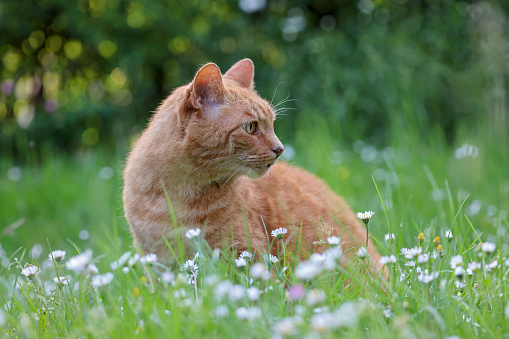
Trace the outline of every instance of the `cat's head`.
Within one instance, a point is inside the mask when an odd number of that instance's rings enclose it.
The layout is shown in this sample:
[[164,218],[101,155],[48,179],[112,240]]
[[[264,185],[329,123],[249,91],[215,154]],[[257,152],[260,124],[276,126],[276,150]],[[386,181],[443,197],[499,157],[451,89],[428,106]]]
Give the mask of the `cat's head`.
[[274,110],[268,102],[260,97],[254,89],[254,65],[250,59],[244,59],[233,65],[223,76],[217,64],[210,63],[202,67],[197,73],[193,81],[187,88],[186,104],[181,109],[181,118],[186,126],[185,131],[186,149],[197,171],[209,176],[209,181],[215,181],[243,174],[256,178],[264,175],[277,160],[283,151],[283,145],[275,134],[273,126],[275,118]]

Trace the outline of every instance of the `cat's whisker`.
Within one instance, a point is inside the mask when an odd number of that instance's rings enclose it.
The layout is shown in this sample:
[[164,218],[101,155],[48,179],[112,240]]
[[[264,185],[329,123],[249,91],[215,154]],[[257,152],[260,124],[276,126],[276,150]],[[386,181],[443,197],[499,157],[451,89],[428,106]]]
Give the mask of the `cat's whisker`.
[[289,99],[289,95],[284,99],[282,100],[272,108],[275,109],[282,104],[292,101],[299,101],[296,99]]
[[[217,166],[218,166],[214,171],[204,178],[207,179],[208,179],[217,174],[222,168],[223,167],[230,164],[233,161],[238,159],[230,159],[225,162],[220,164],[213,164]],[[226,173],[225,177],[231,172],[232,168]],[[235,168],[236,166],[232,167]],[[240,158],[239,160],[241,160]]]
[[274,99],[278,89],[279,85],[280,85],[283,83],[281,82],[280,81],[276,87],[275,91],[272,98],[270,102],[271,107],[272,105],[272,103]]
[[242,159],[243,154],[237,154],[235,155],[230,155],[222,157],[211,159],[204,162],[198,167],[195,169],[197,170],[201,168],[203,166],[208,164],[210,166],[213,161],[216,161],[226,159]]

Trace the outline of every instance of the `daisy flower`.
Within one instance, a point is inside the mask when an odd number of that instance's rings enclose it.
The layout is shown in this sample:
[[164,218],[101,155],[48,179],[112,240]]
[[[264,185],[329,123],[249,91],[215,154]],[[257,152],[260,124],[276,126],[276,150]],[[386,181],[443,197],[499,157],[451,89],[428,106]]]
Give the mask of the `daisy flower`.
[[272,231],[271,234],[272,236],[277,238],[281,240],[288,231],[286,228],[282,227],[281,227]]
[[97,275],[93,277],[91,281],[91,285],[94,287],[103,287],[109,285],[112,280],[114,276],[113,273],[109,272],[108,273],[101,275]]
[[65,257],[66,253],[66,251],[60,250],[56,250],[52,252],[48,256],[50,260],[54,260],[54,261],[58,262],[62,261]]
[[392,240],[395,240],[395,234],[393,233],[387,233],[389,234],[385,234],[385,241],[388,242]]
[[365,247],[361,247],[357,252],[357,254],[356,252],[357,257],[361,258],[365,258],[367,255],[367,249]]
[[386,265],[390,263],[396,263],[397,259],[395,255],[392,255],[388,256],[383,256],[380,258],[380,262],[382,265]]
[[359,212],[356,214],[357,218],[364,222],[363,223],[367,224],[375,213],[372,211],[365,211],[364,213],[360,212]]
[[239,258],[246,259],[244,260],[249,260],[253,258],[253,254],[247,251],[243,251],[239,256]]
[[331,245],[339,245],[340,243],[340,238],[336,236],[331,236],[327,238],[327,242]]
[[27,265],[26,267],[21,270],[21,274],[25,275],[26,277],[30,279],[34,278],[37,273],[39,272],[39,268],[37,266],[31,265]]
[[271,254],[267,254],[269,255],[264,256],[265,261],[272,264],[276,264],[278,262],[278,258],[275,256]]
[[190,239],[196,237],[200,235],[201,231],[201,229],[197,228],[195,229],[188,229],[190,230],[186,231],[185,236]]
[[459,266],[462,266],[463,264],[463,259],[461,255],[457,255],[452,257],[451,258],[450,264],[453,269]]
[[493,243],[489,242],[486,242],[482,244],[481,247],[482,252],[487,253],[491,253],[495,251],[496,247],[497,246]]

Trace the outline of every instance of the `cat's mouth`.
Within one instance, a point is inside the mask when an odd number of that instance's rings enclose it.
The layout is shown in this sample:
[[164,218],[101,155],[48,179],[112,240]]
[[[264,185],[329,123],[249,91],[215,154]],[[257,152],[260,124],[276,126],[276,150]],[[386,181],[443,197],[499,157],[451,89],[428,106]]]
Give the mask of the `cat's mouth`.
[[259,169],[257,170],[265,169],[269,168],[276,163],[276,160],[272,161],[271,163],[264,165],[256,167],[253,168],[255,169]]

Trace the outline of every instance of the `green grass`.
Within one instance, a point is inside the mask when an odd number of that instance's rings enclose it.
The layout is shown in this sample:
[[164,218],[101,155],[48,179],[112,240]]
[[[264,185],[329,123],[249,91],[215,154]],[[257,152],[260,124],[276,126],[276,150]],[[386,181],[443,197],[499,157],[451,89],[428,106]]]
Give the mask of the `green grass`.
[[[255,279],[252,285],[262,291],[259,299],[218,297],[218,289],[234,290],[223,281],[249,288],[252,262],[245,268],[237,268],[232,254],[225,249],[219,259],[196,237],[196,246],[200,248],[199,273],[196,286],[189,283],[178,267],[136,263],[127,274],[109,265],[127,251],[134,252],[128,227],[122,213],[121,196],[121,178],[123,150],[114,155],[99,151],[72,157],[44,156],[40,163],[21,166],[22,178],[14,182],[5,175],[14,165],[6,158],[0,164],[0,242],[5,253],[1,275],[0,293],[4,307],[0,314],[3,337],[247,337],[271,338],[284,321],[297,337],[319,333],[325,337],[395,337],[444,338],[455,335],[465,338],[473,336],[500,337],[509,331],[504,311],[509,302],[506,260],[509,240],[507,212],[509,197],[508,157],[500,143],[488,138],[488,134],[459,138],[456,146],[449,147],[438,134],[429,140],[395,140],[390,148],[368,148],[359,141],[354,146],[336,144],[334,134],[318,116],[299,130],[296,157],[291,160],[321,177],[337,192],[346,198],[355,211],[374,210],[375,215],[368,226],[382,255],[396,254],[398,263],[388,268],[388,284],[381,290],[378,280],[366,278],[365,260],[358,260],[346,270],[337,267],[309,280],[300,280],[294,276],[294,265],[283,271],[283,254],[272,269],[276,278],[267,281]],[[443,255],[420,266],[440,275],[429,284],[420,283],[400,252],[400,248],[418,246],[417,235],[422,232],[426,236],[422,246],[425,253],[434,252],[433,238],[438,235],[442,239]],[[94,261],[100,273],[113,272],[114,278],[107,286],[96,288],[90,286],[92,275],[69,271],[66,267],[69,258],[88,249],[92,249]],[[458,290],[450,264],[452,255],[462,255],[465,268],[472,259],[483,263],[483,268],[462,280],[467,286]],[[41,270],[32,281],[20,274],[15,259],[20,263],[40,265]],[[453,154],[464,143],[477,145],[478,155],[457,159]],[[239,319],[236,313],[240,307],[259,309],[260,315],[251,321]],[[65,249],[68,255],[60,265],[46,261],[50,250]],[[477,247],[480,241],[492,241],[497,247],[496,253],[479,255]],[[306,292],[302,300],[291,300],[286,293],[290,286],[302,286]],[[65,287],[51,287],[52,277],[64,275],[72,279]],[[323,291],[324,299],[311,306],[307,300],[312,290]],[[176,278],[170,283],[162,282],[159,273],[170,270]],[[29,253],[36,243],[42,245],[42,256],[33,259]],[[485,266],[498,258],[499,268],[486,272]],[[396,240],[387,244],[383,236],[388,232],[396,233]],[[452,229],[455,238],[449,244],[445,237],[445,229]],[[104,178],[106,165],[113,170],[111,179]],[[90,237],[81,240],[79,233],[87,230]],[[401,270],[407,272],[406,278],[400,281]],[[222,307],[223,316],[218,315],[217,307]]]

